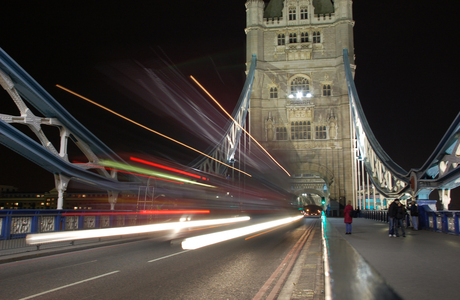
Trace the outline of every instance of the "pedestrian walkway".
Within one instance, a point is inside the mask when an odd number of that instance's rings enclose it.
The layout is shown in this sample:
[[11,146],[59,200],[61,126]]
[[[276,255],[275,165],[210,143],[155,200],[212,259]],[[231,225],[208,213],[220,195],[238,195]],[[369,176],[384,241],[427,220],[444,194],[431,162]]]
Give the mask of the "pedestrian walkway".
[[406,237],[389,237],[388,230],[388,223],[379,222],[365,219],[353,219],[352,235],[345,235],[345,225],[342,218],[327,218],[331,225],[335,227],[342,236],[385,280],[403,299],[408,300],[441,299],[445,300],[452,299],[459,299],[458,280],[460,273],[460,265],[459,261],[460,251],[460,237],[453,235],[422,230],[415,231],[410,228],[406,228]]

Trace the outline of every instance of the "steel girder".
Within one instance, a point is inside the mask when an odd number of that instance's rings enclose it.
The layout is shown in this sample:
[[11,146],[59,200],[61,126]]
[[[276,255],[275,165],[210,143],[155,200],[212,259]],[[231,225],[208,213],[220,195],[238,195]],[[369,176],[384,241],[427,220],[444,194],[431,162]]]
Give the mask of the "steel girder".
[[445,190],[449,190],[460,186],[460,112],[457,116],[434,151],[425,163],[420,169],[413,169],[409,172],[407,172],[390,159],[379,144],[372,132],[362,109],[358,96],[354,82],[348,55],[348,50],[344,48],[343,52],[345,71],[349,96],[357,142],[358,156],[364,163],[365,168],[369,175],[372,182],[380,193],[388,197],[396,197],[400,198],[407,193],[414,197],[420,194],[428,194],[435,189]]
[[205,157],[195,163],[194,168],[204,171],[222,175],[226,175],[228,167],[223,164],[233,164],[235,161],[235,154],[245,127],[246,119],[249,107],[250,100],[256,65],[256,55],[252,55],[251,65],[243,89],[236,107],[232,115],[233,119],[229,121],[228,129],[226,134],[218,145],[208,152],[208,153],[213,159]]

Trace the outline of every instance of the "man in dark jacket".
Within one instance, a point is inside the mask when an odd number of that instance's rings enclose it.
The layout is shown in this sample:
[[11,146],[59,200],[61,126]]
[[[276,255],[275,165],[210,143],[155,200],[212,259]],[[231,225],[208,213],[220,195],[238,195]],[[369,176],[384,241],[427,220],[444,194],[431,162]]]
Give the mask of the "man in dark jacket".
[[406,210],[404,205],[400,203],[398,203],[398,205],[396,209],[395,223],[394,228],[395,226],[395,231],[396,237],[399,237],[399,232],[398,228],[401,227],[402,231],[403,237],[405,237],[405,232],[404,225],[403,221],[406,215]]
[[396,237],[394,230],[395,220],[396,215],[397,211],[397,207],[400,202],[399,203],[399,199],[395,199],[390,205],[388,209],[389,228],[389,237]]
[[411,220],[413,227],[414,230],[418,230],[418,215],[419,217],[418,207],[415,201],[413,201],[412,200],[411,205],[409,208],[410,210]]

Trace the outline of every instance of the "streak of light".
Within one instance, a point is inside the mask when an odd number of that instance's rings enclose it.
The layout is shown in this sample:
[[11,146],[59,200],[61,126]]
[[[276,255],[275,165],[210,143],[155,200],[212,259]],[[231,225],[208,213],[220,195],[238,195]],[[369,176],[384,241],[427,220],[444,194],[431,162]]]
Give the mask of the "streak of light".
[[288,176],[291,176],[289,172],[279,163],[270,154],[264,147],[237,122],[220,104],[200,83],[192,76],[190,75],[191,79],[212,99],[226,115],[234,121],[236,125],[242,129],[262,150],[285,172]]
[[57,87],[84,100],[105,110],[113,114],[142,128],[158,135],[182,146],[198,153],[223,165],[227,167],[235,170],[248,176],[249,178],[253,176],[241,170],[216,159],[210,156],[205,153],[194,148],[170,137],[154,130],[148,127],[126,117],[112,110],[77,93],[64,87],[57,84],[56,87]]
[[[131,160],[145,164],[156,167],[171,171],[185,175],[200,179],[202,178],[201,176],[184,171],[169,167],[151,162],[137,158],[133,157],[130,157],[130,161]],[[207,179],[205,178],[204,178],[205,180]]]
[[142,174],[155,176],[186,183],[203,186],[207,187],[216,188],[214,186],[207,184],[197,182],[187,179],[162,173],[139,167],[130,165],[124,163],[107,160],[99,160],[99,164],[105,167],[109,167],[117,169],[120,169],[128,171]]
[[284,224],[275,228],[273,228],[269,230],[256,234],[246,238],[244,239],[246,240],[262,235],[269,232],[273,231],[282,227],[286,225],[287,224]]
[[169,230],[179,230],[185,228],[205,226],[246,221],[250,219],[250,217],[237,217],[233,218],[229,218],[206,220],[179,222],[172,222],[156,224],[136,226],[123,227],[99,229],[83,230],[45,233],[30,234],[26,236],[26,243],[31,245],[55,242],[81,240],[79,239],[98,238],[112,236],[116,236],[134,234],[145,233]]
[[187,214],[208,214],[211,212],[208,210],[142,210],[138,212],[75,212],[63,213],[60,215],[65,216],[78,216],[83,215],[87,216],[102,215],[135,215],[139,214],[144,215],[152,215]]
[[182,243],[182,248],[185,250],[192,250],[236,238],[278,226],[296,221],[303,216],[296,216],[282,219],[249,226],[230,230],[208,234],[190,238],[185,239]]
[[185,184],[182,182],[171,180],[166,179],[153,176],[132,172],[127,171],[119,169],[112,168],[95,165],[92,164],[79,162],[73,161],[73,163],[79,164],[83,164],[94,168],[98,168],[103,169],[115,171],[122,173],[138,176],[151,178],[157,180],[158,180],[175,183],[180,184]]

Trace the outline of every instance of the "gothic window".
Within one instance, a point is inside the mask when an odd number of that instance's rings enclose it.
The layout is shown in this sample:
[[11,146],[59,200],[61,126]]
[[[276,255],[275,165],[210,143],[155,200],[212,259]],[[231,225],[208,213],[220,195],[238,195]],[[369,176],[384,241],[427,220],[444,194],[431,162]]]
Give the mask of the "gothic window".
[[297,43],[297,37],[296,33],[290,33],[289,36],[289,43]]
[[298,92],[302,93],[302,96],[304,96],[308,93],[310,92],[309,85],[309,81],[307,78],[303,77],[294,77],[296,78],[292,79],[290,84],[291,94],[294,96],[296,96]]
[[315,31],[314,33],[313,31],[313,43],[321,43],[321,35],[319,31]]
[[278,34],[278,45],[285,45],[285,34]]
[[290,7],[289,10],[289,20],[296,20],[296,8],[294,7]]
[[301,35],[301,41],[302,43],[307,42],[309,41],[309,37],[308,32],[302,32]]
[[311,139],[311,125],[310,121],[297,121],[295,122],[291,122],[291,140],[302,140]]
[[326,127],[327,126],[316,126],[315,131],[316,140],[317,139],[325,139],[327,138]]
[[277,127],[276,130],[276,140],[287,140],[287,132],[286,127]]
[[307,7],[301,7],[300,10],[300,18],[301,20],[305,20],[308,19],[308,11]]
[[276,98],[278,98],[278,92],[277,87],[271,87],[270,90],[270,97],[271,99]]
[[331,85],[329,84],[323,84],[323,96],[331,96]]

